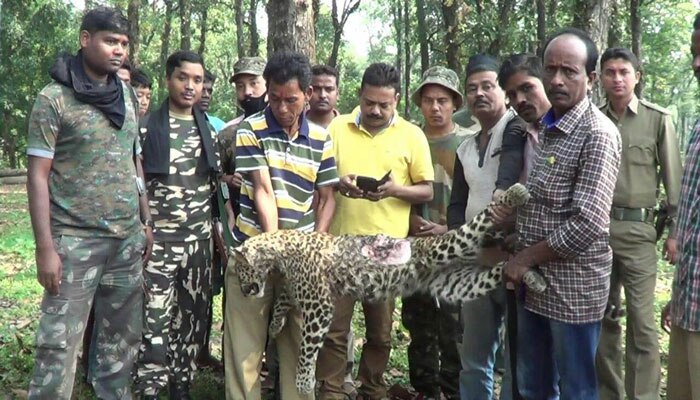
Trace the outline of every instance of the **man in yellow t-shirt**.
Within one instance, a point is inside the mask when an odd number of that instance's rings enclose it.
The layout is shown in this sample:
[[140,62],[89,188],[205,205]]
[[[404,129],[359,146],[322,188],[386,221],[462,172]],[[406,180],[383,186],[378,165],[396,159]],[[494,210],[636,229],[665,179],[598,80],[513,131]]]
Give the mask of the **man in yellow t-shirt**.
[[[408,234],[411,205],[429,202],[433,196],[432,183],[434,175],[428,142],[421,129],[398,116],[396,109],[400,91],[400,74],[394,67],[380,62],[369,66],[363,76],[360,91],[360,105],[352,113],[336,117],[327,128],[332,139],[340,181],[336,195],[336,212],[329,232],[336,235],[349,234],[364,235],[384,234],[396,238],[405,238]],[[382,376],[387,364],[391,347],[391,328],[394,300],[377,303],[363,303],[367,338],[359,364],[358,379],[361,383],[360,394],[362,399],[379,399],[388,397]],[[345,376],[347,335],[350,328],[355,300],[347,296],[336,300],[334,318],[318,360],[317,377],[322,383],[320,399],[346,399],[341,387]],[[387,180],[374,189],[363,185],[361,177],[370,177],[378,180],[388,174]]]

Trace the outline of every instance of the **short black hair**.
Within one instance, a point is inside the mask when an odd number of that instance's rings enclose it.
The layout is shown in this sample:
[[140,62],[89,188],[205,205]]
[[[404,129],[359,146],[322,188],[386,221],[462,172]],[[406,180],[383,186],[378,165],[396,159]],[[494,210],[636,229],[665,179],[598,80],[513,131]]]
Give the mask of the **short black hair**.
[[299,86],[302,91],[306,91],[311,83],[311,68],[309,60],[307,56],[298,52],[289,52],[285,51],[272,54],[268,60],[263,72],[263,77],[268,85],[272,82],[276,84],[281,85],[296,79]]
[[83,17],[80,28],[80,31],[86,31],[92,34],[99,31],[105,31],[128,35],[128,21],[121,11],[115,8],[101,6],[87,11]]
[[640,71],[640,64],[639,60],[635,54],[627,48],[617,47],[613,47],[605,50],[600,59],[601,69],[606,62],[613,59],[622,59],[630,63],[633,67],[635,71]]
[[401,80],[399,72],[394,66],[384,63],[372,63],[364,72],[361,83],[360,90],[363,90],[365,86],[386,87],[394,88],[396,94],[400,93],[401,86],[400,85]]
[[131,75],[131,86],[136,89],[137,88],[145,88],[152,89],[152,81],[148,75],[141,69],[135,69]]
[[519,53],[517,54],[512,54],[505,59],[500,68],[498,74],[498,84],[504,89],[507,82],[513,75],[523,72],[529,76],[542,80],[542,61],[538,56],[528,53]]
[[695,18],[693,24],[693,29],[696,30],[700,30],[700,12],[698,12],[695,16]]
[[170,55],[167,60],[166,65],[166,77],[170,77],[175,68],[180,67],[183,62],[188,62],[202,65],[204,69],[204,61],[202,57],[198,54],[194,52],[186,50],[178,50]]
[[215,74],[214,74],[208,70],[205,70],[204,75],[204,82],[206,83],[210,83],[214,84],[217,78]]
[[594,42],[586,32],[576,28],[565,28],[556,32],[549,38],[545,44],[542,58],[544,59],[544,55],[550,43],[559,36],[568,35],[573,35],[582,41],[586,48],[587,54],[587,58],[585,67],[587,75],[595,71],[598,59],[598,51]]
[[326,75],[335,77],[336,87],[339,86],[339,73],[337,69],[328,65],[322,64],[318,64],[311,67],[312,76]]

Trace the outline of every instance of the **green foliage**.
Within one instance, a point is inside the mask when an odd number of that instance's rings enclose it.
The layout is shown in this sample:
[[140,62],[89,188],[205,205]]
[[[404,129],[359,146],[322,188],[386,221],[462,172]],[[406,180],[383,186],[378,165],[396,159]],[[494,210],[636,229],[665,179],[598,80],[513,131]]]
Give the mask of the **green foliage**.
[[[23,165],[26,142],[26,121],[37,93],[49,80],[47,72],[56,54],[63,50],[74,52],[77,48],[77,28],[81,12],[64,0],[4,0],[0,6],[0,74],[11,79],[0,80],[0,167]],[[346,26],[341,42],[338,65],[341,75],[340,112],[350,112],[357,104],[357,93],[363,70],[372,62],[389,62],[409,71],[410,89],[415,88],[420,80],[419,37],[417,30],[415,0],[388,0],[384,1],[364,1]],[[446,31],[444,11],[446,5],[457,4],[457,27],[458,75],[463,76],[463,68],[469,56],[481,52],[491,52],[500,57],[513,52],[536,51],[537,45],[535,1],[530,0],[425,0],[425,24],[430,65],[444,65],[448,58],[445,40]],[[692,0],[642,1],[642,55],[645,72],[645,97],[676,112],[678,131],[687,131],[698,111],[698,94],[689,66],[688,38],[690,33],[690,20],[697,10]],[[227,121],[238,114],[234,89],[228,82],[234,62],[238,58],[233,0],[208,0],[193,3],[191,43],[194,50],[200,46],[202,12],[206,11],[204,63],[218,76],[211,113]],[[165,1],[142,0],[140,11],[140,45],[137,63],[155,80],[155,90],[152,107],[156,107],[166,98],[164,67],[161,63],[163,33],[166,22]],[[333,29],[329,1],[322,1],[316,27],[317,63],[327,63],[333,44]],[[548,33],[573,22],[579,0],[546,1],[548,11],[546,18]],[[617,10],[611,13],[620,45],[630,47],[628,0],[611,0]],[[180,36],[179,1],[168,0],[173,6],[168,54],[179,48]],[[245,30],[242,39],[248,52],[251,0],[243,0]],[[397,18],[397,5],[410,14],[407,38],[397,36],[399,32],[405,32],[404,19]],[[258,27],[264,31],[266,20],[264,1],[257,1]],[[126,11],[128,0],[104,0],[97,3],[117,6]],[[421,116],[417,109],[411,105],[409,117]],[[358,45],[357,38],[366,36],[368,43]],[[410,51],[406,58],[404,40],[408,40]],[[264,36],[259,48],[265,50]],[[507,3],[507,13],[500,12]],[[507,23],[501,20],[507,14]]]
[[24,151],[26,144],[26,121],[36,96],[40,89],[50,81],[48,71],[56,56],[61,50],[75,51],[77,38],[77,16],[72,7],[61,0],[33,0],[29,1],[11,0],[1,3],[0,16],[0,74],[3,78],[0,82],[0,143],[2,147],[2,165],[7,163],[14,168],[24,163],[24,158],[17,159]]

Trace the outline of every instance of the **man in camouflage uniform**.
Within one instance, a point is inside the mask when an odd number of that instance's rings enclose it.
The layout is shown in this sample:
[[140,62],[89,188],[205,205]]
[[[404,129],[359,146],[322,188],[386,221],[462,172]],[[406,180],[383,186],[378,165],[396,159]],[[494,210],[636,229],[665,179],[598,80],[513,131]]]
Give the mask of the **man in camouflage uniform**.
[[[433,183],[434,196],[432,202],[412,207],[410,234],[419,237],[441,234],[447,231],[446,212],[450,197],[456,150],[469,131],[452,121],[453,113],[463,105],[463,96],[459,90],[459,78],[453,70],[437,66],[428,69],[423,75],[421,84],[410,98],[421,110],[425,119],[423,130],[428,140],[435,176]],[[436,298],[423,294],[416,294],[402,299],[402,322],[410,333],[411,341],[408,347],[409,372],[412,386],[426,399],[440,399],[441,392],[448,399],[459,399],[459,372],[461,368],[457,344],[460,330],[458,306],[439,303]]]
[[201,94],[204,78],[204,67],[202,57],[190,51],[177,51],[168,58],[166,66],[168,97],[159,110],[148,115],[142,125],[145,129],[143,148],[144,170],[147,180],[146,184],[155,225],[155,242],[152,259],[145,269],[146,304],[144,333],[136,380],[136,389],[147,398],[156,398],[159,391],[169,385],[170,399],[189,399],[189,391],[196,365],[195,359],[203,343],[206,332],[206,320],[212,291],[211,282],[211,205],[212,183],[218,168],[213,129],[208,125],[206,117],[195,105]]
[[[71,399],[77,356],[91,305],[95,304],[95,331],[89,361],[91,382],[97,396],[102,399],[131,399],[130,378],[141,335],[143,295],[142,288],[142,258],[151,251],[138,216],[141,203],[141,218],[149,219],[147,203],[137,188],[135,158],[139,151],[137,125],[138,106],[128,87],[115,75],[128,48],[127,20],[120,12],[109,8],[98,8],[88,12],[83,19],[79,35],[81,49],[75,57],[64,53],[49,71],[53,81],[39,93],[31,113],[28,132],[28,193],[30,212],[36,243],[36,259],[39,283],[46,289],[41,305],[34,372],[29,387],[29,399]],[[145,233],[153,240],[148,228]]]
[[[634,89],[640,77],[638,58],[630,51],[623,48],[610,48],[601,55],[602,84],[609,102],[601,109],[618,127],[622,140],[621,163],[613,198],[610,226],[610,245],[613,251],[613,262],[608,306],[603,320],[596,360],[600,398],[604,400],[614,400],[627,398],[637,400],[658,399],[660,386],[660,360],[654,308],[654,293],[657,273],[656,236],[653,210],[656,205],[659,184],[662,180],[666,190],[669,220],[673,226],[679,198],[682,169],[678,141],[669,111],[635,96]],[[623,315],[620,292],[624,285],[627,315],[625,357],[625,376],[623,381],[622,367],[623,363],[621,343],[622,329],[620,321]],[[670,245],[671,238],[665,245],[666,251],[675,253],[675,245]]]

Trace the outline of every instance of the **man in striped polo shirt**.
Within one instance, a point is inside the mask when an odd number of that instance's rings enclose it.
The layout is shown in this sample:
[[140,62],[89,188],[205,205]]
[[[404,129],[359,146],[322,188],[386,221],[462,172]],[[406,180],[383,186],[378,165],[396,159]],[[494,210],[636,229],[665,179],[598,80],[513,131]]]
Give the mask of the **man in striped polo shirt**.
[[[247,118],[240,126],[236,135],[236,168],[243,176],[240,198],[240,210],[233,232],[236,245],[257,234],[284,229],[327,232],[334,213],[335,204],[333,189],[338,180],[331,139],[323,128],[308,121],[303,112],[311,94],[311,68],[307,57],[297,53],[276,53],[269,59],[263,74],[267,83],[269,106],[261,112]],[[243,296],[234,268],[228,268],[225,279],[226,289],[224,349],[226,364],[226,398],[230,400],[259,399],[261,395],[259,373],[266,340],[270,309],[279,290],[280,282],[272,277],[265,288],[270,288],[261,299]],[[313,398],[313,394],[303,395],[296,391],[295,374],[301,336],[301,316],[297,308],[290,311],[288,322],[276,339],[279,357],[281,398],[288,399]],[[319,192],[319,204],[315,210],[311,207],[314,190]]]

